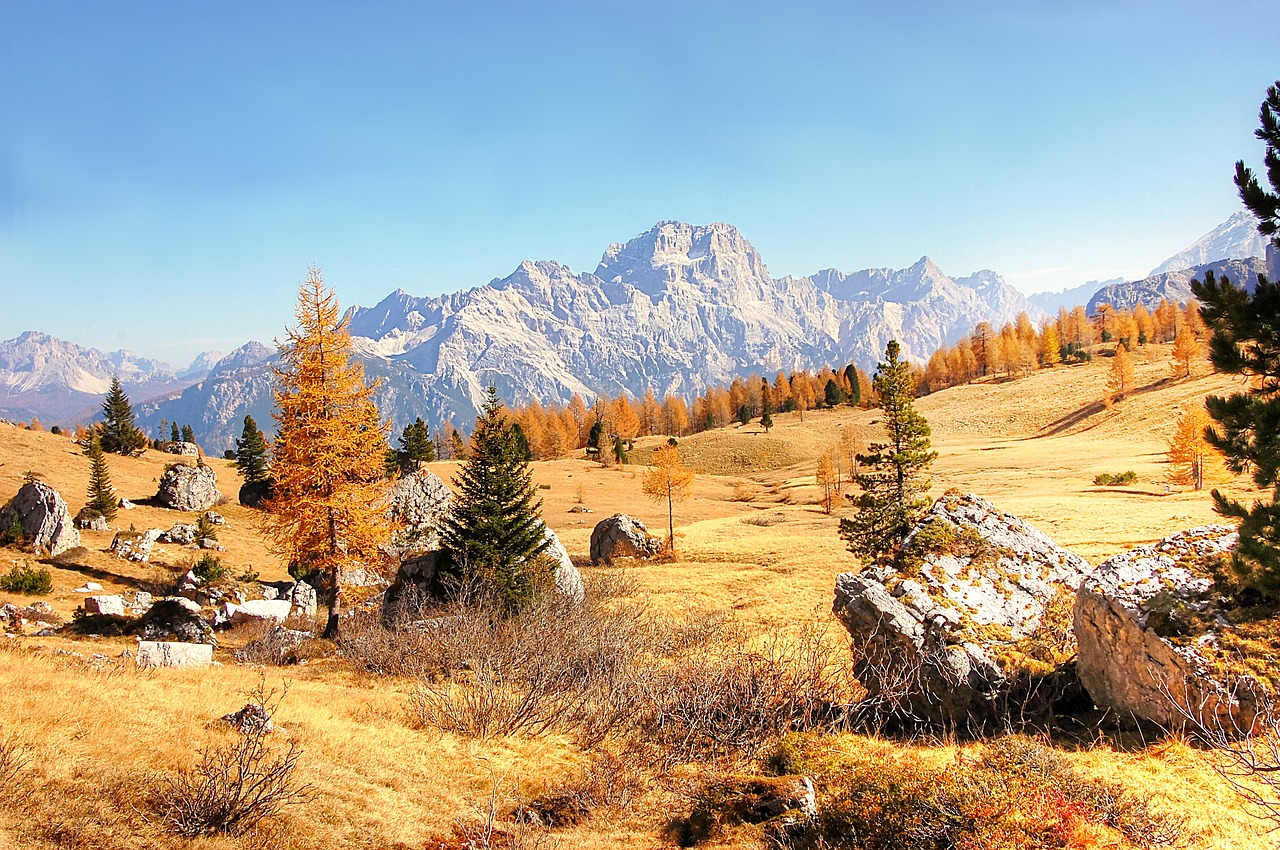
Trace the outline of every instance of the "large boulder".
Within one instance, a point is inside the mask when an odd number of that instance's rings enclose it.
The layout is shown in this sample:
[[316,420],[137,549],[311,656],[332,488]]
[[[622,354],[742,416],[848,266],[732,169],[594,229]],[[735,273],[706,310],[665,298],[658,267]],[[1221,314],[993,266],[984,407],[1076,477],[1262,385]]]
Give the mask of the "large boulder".
[[171,441],[164,444],[165,450],[169,453],[177,455],[196,457],[200,456],[200,448],[196,443],[180,441]]
[[611,564],[616,558],[650,558],[656,556],[661,552],[663,544],[661,539],[650,536],[644,523],[627,515],[618,513],[602,520],[594,527],[590,541],[590,559],[592,564]]
[[195,542],[198,534],[196,525],[185,523],[176,523],[169,530],[164,532],[158,539],[158,542],[184,545],[190,544]]
[[103,514],[93,508],[87,507],[83,507],[76,515],[73,522],[76,528],[80,530],[89,530],[105,532],[109,530],[109,525],[107,520]]
[[241,486],[238,495],[239,502],[243,505],[254,508],[262,508],[273,495],[273,480],[246,482]]
[[82,603],[82,607],[86,614],[123,617],[125,613],[125,609],[123,597],[119,595],[95,595],[86,597]]
[[205,511],[222,501],[223,496],[216,488],[216,474],[210,466],[190,466],[183,464],[175,464],[167,469],[161,477],[156,498],[167,507],[185,511]]
[[281,581],[283,582],[261,582],[261,588],[263,599],[268,600],[284,600],[289,601],[293,612],[306,617],[315,617],[318,605],[318,599],[315,587],[305,582]]
[[135,664],[140,668],[148,668],[171,667],[175,668],[212,666],[213,660],[212,656],[213,648],[212,644],[168,641],[153,641],[144,639],[139,641]]
[[387,549],[392,556],[402,558],[419,554],[439,548],[441,527],[452,505],[452,493],[446,484],[436,475],[425,469],[402,476],[392,488],[389,497],[388,517],[400,525]]
[[261,623],[280,626],[288,617],[293,606],[289,599],[262,600],[248,600],[240,604],[224,603],[217,618],[220,623],[228,622],[233,625]]
[[32,481],[23,485],[9,504],[0,510],[0,529],[9,529],[16,514],[24,536],[37,552],[55,556],[81,545],[80,535],[74,526],[68,506],[56,490],[40,481]]
[[[938,500],[905,540],[895,568],[877,567],[838,576],[833,610],[853,638],[856,675],[887,716],[905,722],[977,731],[1005,721],[1009,699],[1022,699],[1034,676],[1049,676],[1059,658],[1047,658],[1034,639],[1039,631],[1069,630],[1070,600],[1090,568],[1087,563],[1017,517],[999,511],[979,496],[949,493]],[[1048,697],[1070,690],[1071,676],[1064,676],[1039,692]],[[1061,646],[1063,658],[1071,647]]]
[[1205,564],[1229,554],[1239,537],[1231,526],[1211,525],[1191,529],[1109,558],[1081,584],[1075,600],[1074,627],[1079,646],[1078,670],[1083,685],[1098,706],[1109,709],[1123,718],[1139,718],[1167,728],[1182,727],[1193,721],[1227,729],[1251,729],[1256,718],[1258,685],[1246,671],[1230,674],[1230,653],[1218,651],[1221,639],[1232,627],[1217,609],[1219,602]]
[[548,527],[544,527],[544,537],[549,542],[543,553],[555,563],[554,590],[559,596],[576,603],[581,603],[585,597],[585,589],[582,577],[557,535]]

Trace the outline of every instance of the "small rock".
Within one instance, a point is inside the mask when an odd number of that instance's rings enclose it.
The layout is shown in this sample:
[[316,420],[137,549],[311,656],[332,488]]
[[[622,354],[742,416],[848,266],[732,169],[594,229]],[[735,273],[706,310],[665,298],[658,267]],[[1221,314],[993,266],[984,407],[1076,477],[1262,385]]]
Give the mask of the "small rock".
[[162,533],[158,538],[160,542],[182,545],[190,544],[196,540],[197,534],[197,527],[193,524],[179,523],[174,525],[167,531]]
[[88,593],[102,590],[103,588],[101,584],[94,582],[86,582],[83,586],[75,589],[74,592],[81,593]]
[[118,504],[119,507],[125,510],[132,510],[137,506],[126,498],[120,498]]
[[210,666],[212,662],[213,646],[207,643],[195,643],[187,642],[139,640],[136,663],[139,668],[153,668],[170,667],[177,668]]
[[274,725],[265,707],[259,703],[247,703],[241,710],[222,716],[221,721],[230,725],[243,735],[259,734],[271,734],[274,730]]
[[582,505],[576,505],[567,510],[569,513],[582,514],[588,514],[593,512],[592,510]]
[[96,595],[86,597],[83,601],[82,607],[85,612],[92,615],[118,616],[123,617],[125,613],[123,597],[117,595]]
[[225,517],[213,511],[205,511],[205,517],[212,525],[225,525],[226,521]]
[[291,600],[251,600],[237,606],[228,605],[223,608],[230,608],[228,620],[235,626],[244,623],[265,622],[277,624],[283,623],[288,617],[292,608]]
[[134,562],[147,563],[155,541],[145,535],[134,532],[121,531],[116,533],[108,549],[119,558]]

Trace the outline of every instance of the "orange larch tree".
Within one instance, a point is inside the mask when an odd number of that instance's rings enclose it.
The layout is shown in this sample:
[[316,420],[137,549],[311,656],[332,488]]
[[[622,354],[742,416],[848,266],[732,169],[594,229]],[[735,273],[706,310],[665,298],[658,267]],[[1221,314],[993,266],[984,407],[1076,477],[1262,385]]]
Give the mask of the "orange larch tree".
[[653,457],[653,466],[645,474],[642,484],[643,492],[656,502],[666,501],[668,509],[669,532],[668,541],[668,554],[675,556],[673,514],[673,507],[675,502],[682,502],[691,495],[695,473],[685,466],[678,446],[671,442],[658,448]]
[[1193,486],[1196,491],[1202,489],[1206,480],[1220,482],[1229,478],[1222,454],[1207,442],[1205,432],[1213,423],[1202,403],[1179,411],[1175,424],[1175,430],[1169,441],[1167,455],[1171,468],[1168,478],[1171,483]]
[[1134,369],[1131,356],[1125,346],[1121,344],[1117,344],[1114,355],[1108,385],[1108,399],[1118,401],[1133,391],[1135,387]]
[[277,431],[272,457],[273,495],[269,503],[268,533],[296,577],[318,571],[325,579],[328,595],[328,618],[323,636],[335,638],[342,609],[344,574],[354,569],[376,570],[383,559],[379,548],[389,537],[386,503],[385,462],[388,425],[382,421],[372,395],[378,383],[366,384],[361,363],[350,361],[351,343],[346,321],[340,318],[338,302],[314,265],[300,288],[296,314],[298,326],[287,331],[274,372]]
[[1172,352],[1171,372],[1174,376],[1187,378],[1191,377],[1193,362],[1203,358],[1205,354],[1204,345],[1197,339],[1188,322],[1184,324],[1177,334]]

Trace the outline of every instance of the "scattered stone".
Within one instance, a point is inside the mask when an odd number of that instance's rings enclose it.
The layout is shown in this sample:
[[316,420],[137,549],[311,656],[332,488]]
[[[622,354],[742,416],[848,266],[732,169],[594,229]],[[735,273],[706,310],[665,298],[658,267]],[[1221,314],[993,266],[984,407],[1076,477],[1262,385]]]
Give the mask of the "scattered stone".
[[200,590],[203,581],[195,574],[192,569],[177,579],[174,590],[174,596],[191,600],[195,600]]
[[169,530],[162,533],[158,538],[159,542],[181,545],[186,545],[195,542],[197,534],[197,528],[195,524],[177,523],[172,526]]
[[235,652],[236,660],[241,663],[261,663],[284,664],[294,660],[294,650],[313,635],[305,631],[288,629],[283,626],[277,626],[261,638],[250,642],[241,650]]
[[152,594],[144,591],[135,591],[129,606],[135,613],[139,613],[151,607],[153,600]]
[[226,519],[222,515],[210,510],[205,512],[205,517],[212,525],[226,525]]
[[788,846],[791,842],[784,840],[788,832],[817,816],[815,788],[812,779],[806,776],[740,776],[718,780],[702,794],[689,816],[676,821],[676,836],[680,846],[694,846],[714,834],[720,824],[769,824],[769,834]]
[[347,586],[361,588],[375,588],[379,589],[388,587],[391,583],[382,574],[375,570],[364,568],[357,568],[342,572],[342,584]]
[[32,603],[29,607],[30,610],[36,613],[43,614],[52,614],[52,607],[49,602],[41,600]]
[[139,668],[158,668],[165,667],[178,668],[211,666],[212,662],[213,644],[204,643],[148,640],[139,640],[136,663]]
[[[975,731],[1003,722],[1007,700],[1027,679],[1001,661],[1036,631],[1051,606],[1067,624],[1071,596],[1090,568],[1086,562],[1019,518],[1000,512],[979,496],[948,493],[938,500],[904,542],[896,568],[874,567],[838,576],[833,610],[854,639],[855,674],[874,700],[883,701],[887,715],[909,722]],[[1078,687],[1067,669],[1059,685],[1066,692]],[[1041,693],[1056,696],[1049,687]]]
[[241,710],[222,716],[221,721],[230,725],[238,732],[243,735],[260,734],[271,734],[274,730],[274,725],[266,708],[259,703],[247,703]]
[[430,471],[424,469],[403,476],[397,481],[390,492],[387,516],[401,526],[395,533],[391,544],[385,547],[390,555],[401,559],[439,548],[439,535],[441,527],[451,508],[452,496],[450,489],[440,478]]
[[94,582],[87,582],[82,586],[75,589],[74,592],[81,593],[87,593],[104,590],[101,584]]
[[119,498],[118,506],[125,510],[132,510],[137,506],[127,499],[123,498]]
[[185,511],[201,511],[206,510],[219,503],[223,497],[216,487],[216,474],[210,466],[191,466],[179,463],[172,466],[162,475],[156,498],[167,507]]
[[76,528],[82,530],[105,531],[109,531],[109,525],[105,517],[98,511],[92,508],[86,507],[80,510],[76,515],[74,519],[74,524]]
[[200,457],[200,452],[199,446],[195,443],[182,441],[169,441],[164,444],[165,451],[171,454],[194,457]]
[[147,563],[155,541],[146,535],[135,532],[123,531],[117,531],[108,549],[119,558],[134,562]]
[[593,512],[592,510],[583,505],[576,505],[567,510],[569,513],[582,514],[588,514]]
[[133,628],[144,641],[166,641],[175,640],[188,643],[214,643],[210,625],[201,616],[201,607],[189,599],[171,597],[155,602]]
[[0,509],[0,528],[8,528],[16,514],[25,539],[33,546],[35,552],[55,556],[81,545],[80,536],[73,523],[69,507],[56,490],[40,481],[32,481],[23,485],[8,505]]
[[318,605],[318,596],[315,588],[307,582],[297,582],[292,590],[285,598],[289,599],[292,613],[309,618],[316,616]]
[[263,623],[282,624],[288,617],[292,608],[292,601],[285,599],[275,600],[250,600],[238,605],[227,603],[222,606],[222,617],[233,626],[247,623]]
[[[1226,525],[1208,525],[1181,532],[1151,545],[1137,547],[1107,560],[1082,584],[1075,599],[1074,626],[1079,646],[1078,675],[1097,706],[1114,710],[1120,717],[1135,717],[1168,728],[1182,728],[1190,722],[1187,712],[1202,722],[1229,730],[1251,730],[1258,713],[1258,683],[1244,672],[1229,682],[1213,652],[1220,633],[1231,629],[1229,621],[1214,612],[1214,583],[1202,570],[1207,561],[1228,555],[1238,542],[1236,530]],[[1213,628],[1196,636],[1190,627],[1194,619],[1209,620]]]
[[221,552],[225,551],[225,547],[220,544],[214,538],[202,538],[197,541],[197,547],[202,550],[215,551]]
[[664,545],[659,538],[650,536],[644,523],[625,514],[615,514],[598,523],[592,532],[590,544],[590,558],[592,564],[611,564],[616,558],[650,558],[659,555]]
[[123,597],[117,595],[96,595],[87,597],[83,600],[82,607],[87,614],[93,615],[116,616],[123,617],[125,614]]

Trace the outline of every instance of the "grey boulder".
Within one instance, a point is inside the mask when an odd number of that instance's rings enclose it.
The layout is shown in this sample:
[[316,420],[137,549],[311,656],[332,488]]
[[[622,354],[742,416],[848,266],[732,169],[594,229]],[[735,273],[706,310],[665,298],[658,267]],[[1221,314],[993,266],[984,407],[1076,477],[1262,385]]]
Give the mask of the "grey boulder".
[[590,541],[590,559],[592,564],[611,564],[617,558],[649,558],[657,556],[661,552],[663,544],[660,539],[650,536],[644,523],[627,515],[619,513],[602,520],[594,527]]
[[216,474],[210,466],[189,466],[185,464],[175,464],[165,471],[161,478],[156,498],[167,507],[178,510],[189,511],[204,511],[219,503],[223,497],[216,487]]
[[24,536],[37,552],[55,556],[81,545],[80,535],[74,526],[68,506],[56,490],[40,481],[32,481],[23,485],[9,504],[0,510],[0,528],[7,529],[16,515]]

